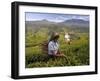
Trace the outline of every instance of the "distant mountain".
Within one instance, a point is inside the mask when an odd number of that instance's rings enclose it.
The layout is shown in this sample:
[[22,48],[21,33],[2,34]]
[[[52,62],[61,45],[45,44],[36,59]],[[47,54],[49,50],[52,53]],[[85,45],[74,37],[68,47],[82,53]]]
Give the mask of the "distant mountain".
[[71,19],[69,20],[65,20],[64,23],[68,22],[73,23],[73,22],[76,23],[88,23],[90,21],[86,21],[81,19]]
[[45,20],[35,21],[26,21],[26,25],[33,27],[34,26],[41,26],[54,25],[61,25],[68,26],[73,27],[71,26],[76,27],[89,27],[89,21],[87,21],[80,19],[74,19],[66,20],[62,22],[58,23],[49,21],[44,19]]
[[53,29],[59,26],[54,26],[58,24],[57,23],[48,21],[49,20],[40,20],[38,21],[25,21],[26,32],[27,31],[35,31],[33,30],[37,31],[41,28],[46,28],[50,29],[50,27],[54,27],[51,29]]
[[74,19],[66,20],[62,22],[58,23],[57,22],[53,22],[43,19],[45,20],[35,21],[27,21],[25,22],[26,30],[26,31],[31,30],[33,31],[36,30],[38,31],[40,28],[46,28],[50,30],[48,31],[52,30],[50,31],[58,30],[56,31],[61,31],[62,30],[63,32],[63,28],[65,28],[69,30],[71,30],[83,32],[88,32],[89,30],[89,21],[87,21],[80,19]]
[[59,23],[62,24],[67,25],[67,26],[80,27],[89,27],[89,21],[87,21],[80,19],[72,19],[68,20],[64,20],[66,21]]
[[28,26],[34,27],[35,26],[44,26],[48,25],[55,24],[54,22],[50,22],[50,21],[44,19],[44,20],[32,21],[26,21],[26,23],[24,23]]

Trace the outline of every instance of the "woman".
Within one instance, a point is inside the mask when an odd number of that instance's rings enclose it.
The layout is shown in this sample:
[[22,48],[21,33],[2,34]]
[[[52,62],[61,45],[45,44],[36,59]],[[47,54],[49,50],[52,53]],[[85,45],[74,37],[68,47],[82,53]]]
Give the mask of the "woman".
[[53,56],[64,56],[64,54],[62,54],[59,50],[59,46],[58,41],[59,37],[60,37],[58,33],[53,33],[49,42],[48,47],[48,55]]

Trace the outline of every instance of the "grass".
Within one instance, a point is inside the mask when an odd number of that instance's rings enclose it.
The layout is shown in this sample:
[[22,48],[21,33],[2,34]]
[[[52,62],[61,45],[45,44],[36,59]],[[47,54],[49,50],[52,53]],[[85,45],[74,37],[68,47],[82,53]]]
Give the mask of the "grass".
[[[50,36],[46,33],[48,32],[41,32],[41,30],[36,33],[28,32],[26,33],[26,37],[25,44],[26,42],[25,55],[25,64],[26,68],[42,67],[55,67],[59,66],[57,67],[62,66],[74,66],[89,65],[89,38],[87,33],[77,33],[75,38],[73,38],[71,43],[70,45],[65,43],[63,31],[60,35],[59,44],[60,42],[60,50],[67,56],[65,57],[50,57],[46,54],[45,54],[41,48],[41,43],[43,43],[43,41],[47,41],[49,37]],[[78,37],[80,38],[77,38]]]

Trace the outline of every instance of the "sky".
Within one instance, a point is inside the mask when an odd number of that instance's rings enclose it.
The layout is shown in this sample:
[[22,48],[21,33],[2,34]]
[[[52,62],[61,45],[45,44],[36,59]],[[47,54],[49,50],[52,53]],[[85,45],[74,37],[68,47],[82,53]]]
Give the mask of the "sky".
[[43,19],[53,22],[62,22],[66,20],[73,19],[80,19],[84,20],[89,21],[89,15],[85,15],[75,14],[63,14],[49,13],[44,13],[30,12],[25,12],[25,20],[28,21],[34,21],[45,20]]

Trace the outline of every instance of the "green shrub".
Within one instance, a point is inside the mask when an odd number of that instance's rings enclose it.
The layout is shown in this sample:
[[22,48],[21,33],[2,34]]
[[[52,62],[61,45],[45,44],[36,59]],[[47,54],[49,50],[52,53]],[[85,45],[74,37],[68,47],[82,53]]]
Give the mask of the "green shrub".
[[52,58],[50,57],[46,54],[44,54],[42,49],[41,48],[40,42],[41,43],[43,43],[43,41],[48,40],[49,36],[48,33],[50,32],[46,31],[43,31],[46,29],[39,29],[41,30],[35,33],[29,32],[27,32],[25,41],[26,45],[25,52],[25,64],[26,68],[42,67],[52,67],[67,66],[74,66],[89,65],[89,38],[87,33],[79,33],[77,34],[77,38],[75,37],[72,41],[70,45],[65,43],[64,37],[64,33],[62,32],[60,35],[59,44],[60,42],[60,50],[67,56],[65,57],[52,57]]

